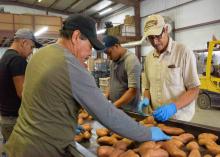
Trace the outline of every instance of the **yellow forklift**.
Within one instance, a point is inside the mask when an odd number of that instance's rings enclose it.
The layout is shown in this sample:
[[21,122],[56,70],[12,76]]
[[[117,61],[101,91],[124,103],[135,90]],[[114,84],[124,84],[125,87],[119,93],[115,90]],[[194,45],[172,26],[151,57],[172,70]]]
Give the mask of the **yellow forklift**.
[[[204,74],[200,76],[200,83],[201,81],[200,89],[200,93],[197,100],[197,105],[202,109],[208,109],[212,107],[220,107],[220,65],[214,66],[213,65],[213,51],[220,51],[220,49],[215,47],[220,46],[220,40],[215,40],[217,41],[210,41],[208,45],[208,51],[206,63],[206,69]],[[213,71],[217,70],[218,73],[214,75],[213,72]]]

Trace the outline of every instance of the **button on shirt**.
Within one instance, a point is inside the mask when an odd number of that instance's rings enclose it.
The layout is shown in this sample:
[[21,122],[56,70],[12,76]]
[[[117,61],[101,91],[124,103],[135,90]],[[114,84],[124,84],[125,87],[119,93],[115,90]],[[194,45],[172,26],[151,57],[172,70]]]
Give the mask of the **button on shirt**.
[[[199,86],[200,82],[198,76],[196,66],[196,59],[192,51],[185,46],[172,40],[172,38],[169,38],[168,46],[166,51],[160,55],[154,50],[147,56],[145,60],[144,69],[146,80],[145,89],[150,90],[152,106],[153,110],[165,103],[169,103],[174,101],[188,89]],[[195,112],[195,100],[191,104],[177,111],[173,118],[180,120],[189,121],[192,119]]]

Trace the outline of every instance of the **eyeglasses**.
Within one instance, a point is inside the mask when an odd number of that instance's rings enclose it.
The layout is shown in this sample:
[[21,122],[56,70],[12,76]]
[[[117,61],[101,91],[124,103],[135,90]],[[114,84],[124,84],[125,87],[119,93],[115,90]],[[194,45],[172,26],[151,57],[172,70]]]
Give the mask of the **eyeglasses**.
[[160,35],[152,35],[148,36],[148,39],[151,41],[155,39],[160,40],[161,39],[164,32],[164,27]]

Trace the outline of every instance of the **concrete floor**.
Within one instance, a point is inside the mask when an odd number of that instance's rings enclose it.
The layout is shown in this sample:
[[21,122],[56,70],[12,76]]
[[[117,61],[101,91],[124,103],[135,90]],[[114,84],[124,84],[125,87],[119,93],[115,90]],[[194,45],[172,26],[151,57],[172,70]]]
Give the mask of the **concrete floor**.
[[196,123],[197,123],[210,126],[215,127],[216,127],[220,128],[220,108],[212,108],[207,110],[201,109],[196,105],[196,112],[191,122]]

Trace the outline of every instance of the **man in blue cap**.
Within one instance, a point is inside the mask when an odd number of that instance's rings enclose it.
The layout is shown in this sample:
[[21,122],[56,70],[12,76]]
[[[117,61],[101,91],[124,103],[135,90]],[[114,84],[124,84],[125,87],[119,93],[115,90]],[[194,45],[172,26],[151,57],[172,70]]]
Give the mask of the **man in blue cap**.
[[37,42],[32,31],[26,28],[18,29],[14,36],[14,40],[9,49],[6,50],[0,61],[0,116],[1,132],[5,141],[7,141],[11,133],[16,122],[16,120],[18,116],[18,110],[20,106],[22,94],[23,86],[25,71],[27,64],[26,58],[32,53],[34,47],[38,48],[42,46],[42,45]]
[[119,41],[116,37],[112,36],[106,36],[103,40],[105,46],[105,50],[104,51],[108,56],[110,60],[112,60],[110,67],[110,86],[109,91],[106,95],[108,99],[112,101],[116,107],[122,108],[126,110],[134,111],[135,112],[136,111],[140,96],[140,84],[141,66],[139,61],[135,54],[129,51],[121,46]]
[[104,49],[102,43],[97,39],[95,21],[87,16],[79,14],[73,14],[66,19],[60,32],[60,37],[57,42],[40,49],[34,54],[27,67],[24,86],[22,101],[17,122],[11,135],[5,147],[7,155],[11,157],[79,157],[83,156],[77,149],[74,139],[76,133],[78,112],[81,106],[92,116],[107,128],[120,135],[141,142],[151,140],[157,141],[171,139],[166,135],[157,127],[148,128],[140,125],[131,118],[111,104],[103,95],[100,90],[96,85],[94,78],[90,74],[84,67],[84,62],[88,59],[92,52],[92,47],[98,50]]

